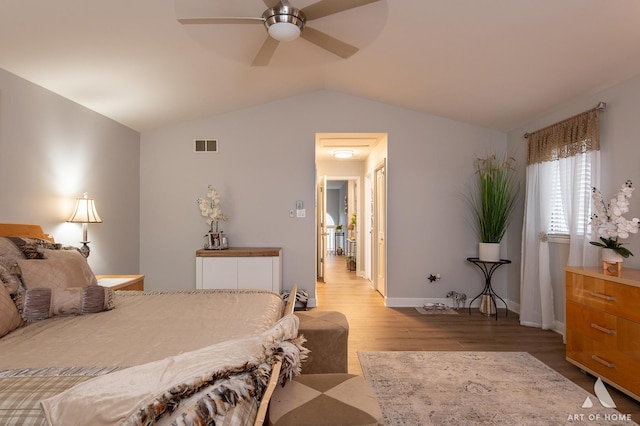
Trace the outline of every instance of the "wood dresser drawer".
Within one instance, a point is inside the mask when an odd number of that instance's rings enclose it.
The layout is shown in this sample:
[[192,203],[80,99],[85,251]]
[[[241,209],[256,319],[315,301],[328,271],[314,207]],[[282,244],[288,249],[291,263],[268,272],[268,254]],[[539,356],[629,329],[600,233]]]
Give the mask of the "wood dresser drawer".
[[[566,267],[566,358],[572,363],[597,376],[640,401],[640,309],[640,280],[636,286],[633,281],[628,279],[622,284],[619,277],[608,277],[594,268],[583,273],[579,268]],[[635,277],[635,271],[631,270],[630,275]]]
[[588,367],[603,374],[611,373],[611,378],[616,377],[620,383],[626,383],[627,387],[635,392],[640,393],[640,339],[640,324],[600,311],[571,302],[567,302],[567,341],[566,352],[568,356],[582,363]]
[[566,288],[566,295],[567,301],[571,301],[598,309],[638,322],[640,322],[640,288],[629,285],[618,283],[607,279],[571,273],[567,273]]

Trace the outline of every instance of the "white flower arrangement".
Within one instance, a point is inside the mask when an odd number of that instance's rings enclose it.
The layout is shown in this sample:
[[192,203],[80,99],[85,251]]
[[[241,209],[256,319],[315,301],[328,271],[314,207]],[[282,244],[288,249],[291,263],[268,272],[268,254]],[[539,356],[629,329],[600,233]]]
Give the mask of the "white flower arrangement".
[[[211,183],[208,187],[206,198],[198,198],[197,200],[202,216],[206,217],[206,223],[209,225],[211,233],[218,232],[218,221],[227,221],[228,216],[224,214],[220,207],[220,196],[216,188]],[[215,224],[215,230],[213,229]]]
[[591,244],[599,247],[611,249],[623,257],[626,258],[633,255],[630,251],[622,246],[618,239],[626,239],[631,234],[639,233],[640,219],[636,218],[628,220],[622,216],[629,211],[629,200],[634,190],[631,180],[627,180],[618,191],[616,195],[607,206],[604,202],[602,195],[597,188],[592,188],[592,198],[594,205],[594,210],[591,216],[591,223],[595,228],[601,242],[590,242]]

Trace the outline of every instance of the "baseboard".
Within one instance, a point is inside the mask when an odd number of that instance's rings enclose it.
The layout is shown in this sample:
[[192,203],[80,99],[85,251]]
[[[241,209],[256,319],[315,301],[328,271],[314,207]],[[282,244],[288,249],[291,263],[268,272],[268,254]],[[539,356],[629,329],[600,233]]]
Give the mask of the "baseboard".
[[[452,299],[448,298],[399,298],[385,297],[385,307],[419,307],[423,306],[428,303],[441,303],[451,307],[453,307],[453,303]],[[474,306],[477,304],[474,301]],[[464,306],[468,308],[468,305]],[[479,303],[476,305],[479,306]]]
[[[453,300],[450,298],[401,298],[385,297],[385,307],[421,307],[428,303],[441,303],[453,308]],[[520,305],[510,300],[506,300],[509,311],[511,311],[519,314],[520,310]],[[479,298],[472,302],[471,308],[480,308],[480,298]],[[505,308],[500,301],[498,301],[498,308]],[[468,303],[464,307],[468,309],[469,305]]]

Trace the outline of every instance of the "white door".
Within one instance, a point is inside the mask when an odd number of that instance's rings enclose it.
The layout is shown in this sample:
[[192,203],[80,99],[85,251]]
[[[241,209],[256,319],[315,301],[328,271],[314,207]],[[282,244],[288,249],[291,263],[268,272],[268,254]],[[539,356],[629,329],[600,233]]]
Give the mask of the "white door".
[[324,283],[325,271],[326,241],[326,175],[318,178],[317,197],[317,210],[316,214],[317,230],[317,280]]
[[375,181],[374,202],[375,206],[374,215],[374,232],[376,239],[374,247],[375,253],[375,269],[374,273],[375,283],[375,288],[385,297],[387,293],[386,284],[386,180],[385,163],[375,170]]

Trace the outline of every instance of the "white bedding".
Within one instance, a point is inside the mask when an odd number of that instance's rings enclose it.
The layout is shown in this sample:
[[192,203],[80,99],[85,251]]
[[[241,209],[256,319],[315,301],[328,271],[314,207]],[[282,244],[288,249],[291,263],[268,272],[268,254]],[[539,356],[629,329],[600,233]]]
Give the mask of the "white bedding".
[[199,290],[199,291],[156,293],[152,294],[137,292],[116,292],[115,310],[80,316],[55,317],[27,325],[0,338],[0,375],[2,370],[57,367],[132,366],[154,361],[238,337],[261,333],[273,325],[282,315],[284,304],[278,294],[259,290]]
[[[110,426],[115,424],[138,425],[147,420],[169,401],[179,403],[180,409],[189,412],[188,407],[182,407],[182,400],[173,390],[190,386],[200,390],[205,377],[217,376],[218,372],[223,373],[221,378],[226,377],[226,373],[235,366],[256,365],[273,362],[273,357],[282,350],[281,346],[296,338],[298,331],[298,318],[291,314],[280,320],[271,328],[260,334],[236,339],[209,346],[195,351],[107,374],[85,382],[42,402],[46,418],[51,425],[69,426],[76,425]],[[297,370],[299,366],[296,346],[289,343],[289,350],[284,350],[293,356],[294,363],[291,367]],[[216,395],[229,385],[216,386],[217,380],[212,385],[211,395]],[[154,406],[153,414],[141,414],[141,408]],[[191,398],[190,403],[197,406],[197,398]],[[252,399],[247,393],[243,398]],[[241,392],[242,386],[234,392]],[[164,419],[165,424],[171,419]],[[216,404],[223,404],[220,400]]]

